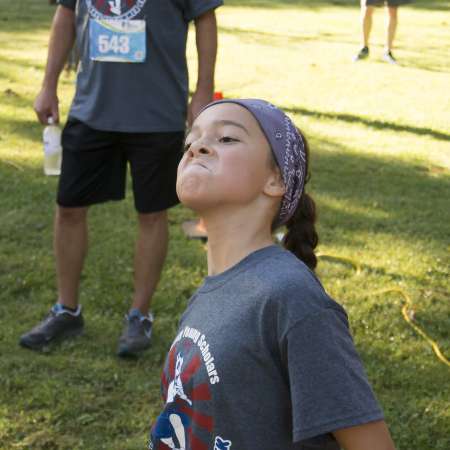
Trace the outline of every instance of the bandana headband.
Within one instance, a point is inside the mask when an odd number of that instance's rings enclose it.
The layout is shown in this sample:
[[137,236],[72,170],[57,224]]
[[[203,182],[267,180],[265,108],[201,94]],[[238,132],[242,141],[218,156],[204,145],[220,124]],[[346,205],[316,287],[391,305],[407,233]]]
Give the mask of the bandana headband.
[[249,111],[256,120],[268,141],[278,166],[281,172],[286,191],[282,199],[280,210],[276,223],[279,225],[284,224],[291,218],[296,209],[303,190],[306,173],[306,158],[305,147],[301,136],[297,129],[289,117],[277,107],[266,101],[257,99],[226,99],[213,102],[207,105],[202,111],[212,106],[223,103],[232,103],[240,105]]

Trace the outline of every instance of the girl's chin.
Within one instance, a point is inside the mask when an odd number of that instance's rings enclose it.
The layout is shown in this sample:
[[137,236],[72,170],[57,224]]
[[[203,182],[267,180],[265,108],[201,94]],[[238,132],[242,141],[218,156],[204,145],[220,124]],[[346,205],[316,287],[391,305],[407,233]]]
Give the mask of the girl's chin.
[[208,200],[197,195],[180,195],[179,193],[179,199],[182,204],[188,208],[196,212],[196,213],[200,213],[208,209],[209,204]]

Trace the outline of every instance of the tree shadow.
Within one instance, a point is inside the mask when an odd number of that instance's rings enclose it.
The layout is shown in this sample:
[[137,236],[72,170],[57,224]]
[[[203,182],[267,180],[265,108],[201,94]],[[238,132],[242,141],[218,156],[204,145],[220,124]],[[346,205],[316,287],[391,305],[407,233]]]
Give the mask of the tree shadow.
[[[37,143],[40,142],[39,133],[42,129],[42,125],[39,124],[37,120],[25,120],[8,118],[8,119],[2,118],[2,133],[13,134],[17,135],[24,139]],[[31,108],[30,102],[24,100],[21,104],[21,106]],[[18,102],[13,103],[17,106]]]
[[49,30],[51,21],[55,11],[55,7],[44,0],[18,0],[14,2],[2,2],[0,12],[0,28],[2,32],[35,31],[39,29],[44,29]]
[[398,239],[424,243],[424,247],[446,248],[450,239],[450,231],[447,226],[450,221],[450,201],[448,197],[450,190],[450,178],[444,174],[436,176],[423,166],[418,166],[398,159],[359,153],[333,141],[312,138],[311,142],[312,146],[312,175],[310,188],[323,199],[319,201],[320,221],[325,240],[339,240],[339,246],[360,247],[362,243],[355,238],[359,232],[381,233],[392,236],[393,243]]
[[11,70],[17,69],[23,72],[24,69],[30,69],[30,68],[38,70],[43,71],[45,67],[45,61],[39,62],[41,63],[36,64],[34,60],[22,58],[8,57],[9,56],[0,55],[0,64],[6,68],[3,72],[2,77],[11,77]]
[[389,130],[393,131],[406,132],[422,136],[428,136],[438,140],[449,141],[450,139],[450,134],[444,132],[422,127],[418,127],[410,125],[404,125],[382,120],[368,118],[362,116],[345,113],[324,112],[296,106],[297,107],[283,107],[283,110],[292,113],[299,114],[311,117],[324,118],[365,125],[365,126],[379,130]]

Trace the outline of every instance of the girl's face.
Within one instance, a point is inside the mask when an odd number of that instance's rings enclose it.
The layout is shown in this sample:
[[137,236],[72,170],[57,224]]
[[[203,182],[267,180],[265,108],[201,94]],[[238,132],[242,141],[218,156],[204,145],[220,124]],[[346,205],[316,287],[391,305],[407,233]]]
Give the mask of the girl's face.
[[265,194],[269,179],[278,178],[273,167],[270,163],[271,151],[268,143],[255,118],[244,108],[236,104],[224,103],[208,108],[197,117],[186,139],[185,153],[178,167],[177,184],[177,193],[182,203],[194,210],[200,212],[219,206],[242,206],[250,204]]

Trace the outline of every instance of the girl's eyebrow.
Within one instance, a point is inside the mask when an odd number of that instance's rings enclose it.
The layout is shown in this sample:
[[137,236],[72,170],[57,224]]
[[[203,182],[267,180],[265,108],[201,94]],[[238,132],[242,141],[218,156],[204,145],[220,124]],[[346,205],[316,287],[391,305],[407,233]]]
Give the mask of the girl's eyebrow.
[[[225,120],[218,120],[213,122],[214,125],[229,125],[237,127],[241,129],[248,135],[249,135],[249,131],[241,124],[237,122],[231,120],[227,120],[223,119]],[[189,130],[189,133],[194,131],[198,129],[198,127],[199,126],[195,125]]]
[[241,124],[237,122],[235,122],[231,120],[219,120],[214,122],[214,123],[220,125],[229,125],[237,127],[241,129],[248,135],[249,135],[249,133],[247,129]]

